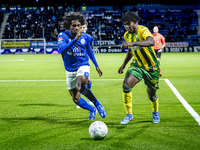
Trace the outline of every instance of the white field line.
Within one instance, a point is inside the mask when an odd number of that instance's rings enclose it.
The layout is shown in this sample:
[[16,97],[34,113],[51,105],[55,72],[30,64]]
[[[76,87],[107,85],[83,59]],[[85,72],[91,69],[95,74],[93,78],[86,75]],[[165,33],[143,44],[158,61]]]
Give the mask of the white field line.
[[[0,80],[0,82],[61,82],[66,81],[66,79],[63,79],[59,80]],[[94,81],[122,81],[125,79],[91,79]],[[158,79],[161,80],[166,80],[164,79]]]
[[12,62],[21,61],[25,61],[25,59],[17,59],[15,60],[0,60],[0,62]]
[[61,81],[62,82],[67,80],[0,80],[0,82],[60,82]]
[[181,95],[173,85],[168,79],[165,79],[165,81],[171,89],[176,96],[186,109],[197,122],[200,126],[200,117],[195,111],[187,102]]

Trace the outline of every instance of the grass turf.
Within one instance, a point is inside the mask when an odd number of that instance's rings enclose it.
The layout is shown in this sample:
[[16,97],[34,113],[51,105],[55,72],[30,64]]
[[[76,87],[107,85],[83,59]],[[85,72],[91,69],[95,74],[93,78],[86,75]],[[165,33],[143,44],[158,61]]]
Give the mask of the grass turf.
[[[125,74],[119,75],[117,71],[123,61],[125,54],[95,54],[96,58],[103,72],[103,76],[99,78],[94,66],[91,63],[91,78],[93,81],[92,90],[94,94],[103,105],[107,111],[107,116],[103,119],[97,114],[95,119],[105,122],[108,127],[108,135],[103,141],[96,141],[90,138],[88,131],[89,126],[93,121],[88,121],[89,112],[82,109],[76,109],[67,90],[65,79],[65,72],[61,56],[59,55],[0,55],[0,150],[44,150],[79,149],[88,150],[93,149],[100,150],[104,149],[108,150],[129,149],[174,149],[199,149],[200,141],[200,126],[179,101],[170,88],[164,80],[160,80],[160,85],[161,89],[157,92],[160,99],[160,103],[159,110],[161,122],[158,124],[153,124],[152,119],[150,102],[147,97],[146,91],[146,87],[142,81],[133,88],[133,113],[134,119],[127,125],[120,125],[120,122],[126,115],[122,100],[122,84],[123,80],[95,80],[97,79],[123,79]],[[198,114],[200,114],[199,90],[200,82],[200,53],[163,53],[161,60],[162,73],[163,75],[161,79],[169,79],[179,92]]]

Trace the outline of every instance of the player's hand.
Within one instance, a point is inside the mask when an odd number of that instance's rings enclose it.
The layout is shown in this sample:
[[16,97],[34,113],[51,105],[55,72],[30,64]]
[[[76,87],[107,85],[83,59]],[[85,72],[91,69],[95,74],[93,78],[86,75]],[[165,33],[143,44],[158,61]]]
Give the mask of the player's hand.
[[162,51],[162,49],[158,50],[158,53],[161,53]]
[[96,67],[96,69],[100,77],[101,77],[103,73],[102,72],[100,68],[98,67],[100,66]]
[[123,64],[118,70],[118,73],[121,74],[122,74],[125,67]]
[[126,49],[124,48],[128,47],[127,41],[126,43],[125,41],[122,45],[122,49]]
[[79,40],[81,36],[82,34],[83,36],[84,29],[80,29],[77,34],[75,38],[77,40]]
[[124,42],[122,45],[122,47],[123,49],[129,46],[133,46],[133,42]]

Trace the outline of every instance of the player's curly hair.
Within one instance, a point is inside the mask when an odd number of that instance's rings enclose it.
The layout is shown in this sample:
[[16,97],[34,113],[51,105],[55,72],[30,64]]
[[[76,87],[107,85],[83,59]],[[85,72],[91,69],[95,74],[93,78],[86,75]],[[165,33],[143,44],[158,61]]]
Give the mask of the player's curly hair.
[[139,22],[140,18],[135,12],[129,12],[125,14],[122,19],[122,23],[124,23],[128,21],[128,22],[132,21],[137,22]]
[[84,25],[86,23],[86,19],[85,19],[84,15],[79,12],[67,12],[69,13],[65,12],[63,18],[62,17],[63,21],[61,23],[61,28],[64,30],[69,30],[70,28],[70,27],[72,20],[77,20],[82,24],[80,25]]

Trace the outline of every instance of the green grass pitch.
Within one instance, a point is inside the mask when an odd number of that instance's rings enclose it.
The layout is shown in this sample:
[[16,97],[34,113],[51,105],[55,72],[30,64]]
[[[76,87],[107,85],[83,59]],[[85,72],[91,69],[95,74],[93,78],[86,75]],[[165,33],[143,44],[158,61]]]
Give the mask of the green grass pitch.
[[[93,80],[92,91],[97,98],[104,106],[107,111],[107,116],[103,120],[98,113],[95,120],[104,121],[108,127],[108,133],[105,139],[100,141],[96,141],[90,138],[88,131],[89,126],[93,121],[88,121],[89,112],[82,109],[76,109],[74,104],[67,90],[64,66],[62,60],[61,55],[0,55],[0,149],[3,150],[92,150],[131,150],[136,149],[153,150],[168,150],[189,149],[196,150],[200,148],[200,126],[197,122],[185,108],[163,79],[169,79],[183,97],[200,116],[200,103],[199,99],[200,95],[199,89],[200,85],[200,53],[163,53],[161,59],[162,75],[160,82],[161,89],[157,92],[159,98],[159,110],[161,123],[157,124],[152,124],[152,118],[150,102],[147,97],[146,87],[142,81],[133,88],[133,115],[134,119],[127,125],[120,125],[120,121],[125,117],[126,113],[123,105],[122,96],[122,84],[124,76],[117,73],[118,69],[122,63],[126,54],[95,54],[96,58],[103,73],[103,77],[99,77],[92,63],[91,63],[91,79]],[[105,80],[107,79],[122,79],[120,80]]]

